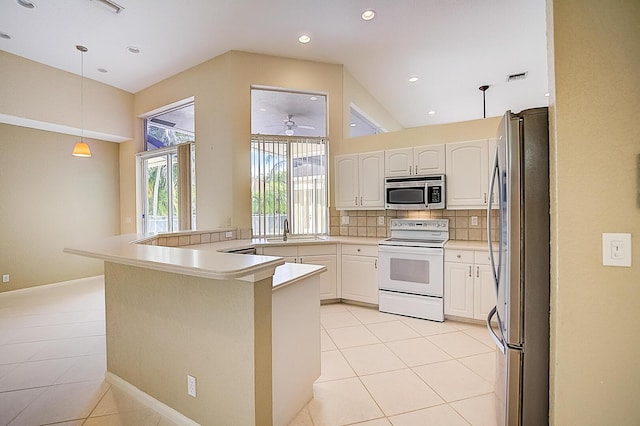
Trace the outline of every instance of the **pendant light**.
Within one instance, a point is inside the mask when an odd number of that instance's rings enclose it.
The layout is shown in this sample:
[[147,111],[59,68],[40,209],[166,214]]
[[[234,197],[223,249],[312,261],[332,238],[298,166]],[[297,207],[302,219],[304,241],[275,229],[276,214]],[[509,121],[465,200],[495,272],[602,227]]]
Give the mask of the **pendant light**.
[[84,141],[84,77],[84,68],[83,59],[84,53],[89,50],[84,46],[78,45],[75,48],[81,52],[81,141],[77,142],[72,153],[73,156],[80,157],[91,157],[91,152],[89,146]]
[[487,119],[486,118],[486,103],[485,94],[486,90],[491,86],[488,85],[483,85],[479,87],[479,90],[482,91],[483,95],[483,118]]

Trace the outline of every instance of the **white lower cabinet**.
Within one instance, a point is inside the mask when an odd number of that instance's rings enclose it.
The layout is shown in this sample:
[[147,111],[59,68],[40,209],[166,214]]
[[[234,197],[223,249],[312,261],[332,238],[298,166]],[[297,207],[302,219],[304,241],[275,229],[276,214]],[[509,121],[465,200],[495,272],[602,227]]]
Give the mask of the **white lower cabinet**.
[[445,257],[444,270],[445,274],[444,303],[444,311],[446,315],[479,320],[485,320],[489,312],[496,304],[496,291],[492,275],[488,251],[445,249]]
[[342,244],[341,265],[342,273],[342,293],[341,298],[356,301],[378,305],[378,269],[377,265],[378,259],[377,246]]
[[320,300],[326,300],[339,298],[339,281],[337,251],[337,245],[333,244],[315,244],[311,245],[294,245],[272,246],[264,246],[258,249],[259,254],[284,257],[285,262],[310,264],[326,266],[327,271],[319,275],[320,281]]

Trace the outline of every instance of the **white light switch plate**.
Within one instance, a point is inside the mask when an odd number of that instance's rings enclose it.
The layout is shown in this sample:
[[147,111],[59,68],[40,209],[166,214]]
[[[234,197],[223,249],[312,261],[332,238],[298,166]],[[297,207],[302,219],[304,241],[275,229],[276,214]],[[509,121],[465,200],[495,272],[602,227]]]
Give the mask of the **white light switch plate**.
[[602,233],[602,247],[603,265],[608,266],[631,267],[631,233]]

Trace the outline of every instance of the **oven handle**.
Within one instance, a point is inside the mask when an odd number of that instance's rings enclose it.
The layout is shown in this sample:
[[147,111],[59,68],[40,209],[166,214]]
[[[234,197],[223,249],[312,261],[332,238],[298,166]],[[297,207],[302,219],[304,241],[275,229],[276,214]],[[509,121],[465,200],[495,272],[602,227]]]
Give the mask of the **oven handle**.
[[378,247],[379,252],[390,253],[408,254],[431,255],[435,255],[444,256],[444,249],[440,248],[428,247],[420,247],[402,246],[381,244]]

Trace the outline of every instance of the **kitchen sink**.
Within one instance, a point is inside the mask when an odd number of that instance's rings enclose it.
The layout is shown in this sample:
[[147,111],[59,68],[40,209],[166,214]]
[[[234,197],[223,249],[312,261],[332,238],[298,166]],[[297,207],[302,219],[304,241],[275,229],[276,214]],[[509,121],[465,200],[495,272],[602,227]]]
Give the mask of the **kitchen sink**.
[[326,241],[328,237],[324,236],[289,236],[286,241],[281,237],[266,238],[267,243],[302,243],[307,242]]

